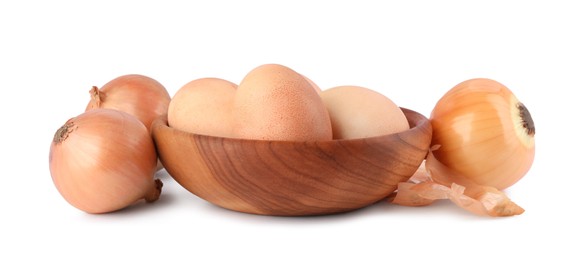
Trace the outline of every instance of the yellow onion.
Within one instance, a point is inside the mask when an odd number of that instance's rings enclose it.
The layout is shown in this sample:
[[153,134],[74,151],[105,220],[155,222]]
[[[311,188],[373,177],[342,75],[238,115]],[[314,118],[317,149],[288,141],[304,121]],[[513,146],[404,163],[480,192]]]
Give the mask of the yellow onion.
[[60,128],[56,132],[50,147],[49,162],[50,171],[54,184],[62,196],[72,205],[79,209],[89,213],[103,213],[115,211],[126,207],[141,199],[151,202],[157,200],[160,195],[162,184],[160,180],[154,180],[157,156],[153,141],[147,129],[137,118],[124,112],[107,109],[94,109],[70,119]]
[[522,214],[525,210],[512,201],[501,191],[517,182],[527,173],[533,162],[535,150],[534,134],[535,126],[528,110],[507,87],[491,79],[479,78],[465,81],[459,84],[446,93],[437,103],[430,118],[433,129],[431,148],[425,162],[407,182],[400,183],[396,195],[390,198],[394,204],[409,206],[422,206],[431,204],[435,200],[448,199],[463,209],[479,215],[498,216],[510,216]]
[[149,77],[136,74],[131,74],[118,77],[110,81],[99,89],[95,85],[90,89],[91,99],[86,107],[86,111],[91,109],[100,108],[106,108],[118,110],[128,113],[138,118],[149,130],[152,122],[159,117],[167,114],[170,101],[170,96],[164,86],[157,81]]
[[[170,101],[171,99],[165,87],[154,79],[143,75],[135,74],[128,74],[113,79],[100,88],[93,86],[90,91],[91,98],[86,107],[86,111],[98,108],[107,108],[126,112],[138,118],[149,130],[153,121],[159,117],[167,115]],[[158,159],[156,170],[160,170],[164,167]]]
[[434,157],[446,167],[479,185],[491,186],[502,190],[512,185],[522,178],[530,168],[533,162],[535,150],[534,136],[535,132],[535,126],[528,110],[515,96],[509,89],[500,83],[490,79],[479,78],[465,81],[459,84],[446,93],[438,102],[433,110],[430,118],[433,128],[433,134],[432,145],[439,147],[433,151]]

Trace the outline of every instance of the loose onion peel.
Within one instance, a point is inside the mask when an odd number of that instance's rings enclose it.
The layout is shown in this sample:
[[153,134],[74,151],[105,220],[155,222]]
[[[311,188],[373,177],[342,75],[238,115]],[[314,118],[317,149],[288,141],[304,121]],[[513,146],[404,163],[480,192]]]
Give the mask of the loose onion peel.
[[523,213],[524,209],[512,201],[502,192],[492,187],[477,184],[453,172],[448,168],[439,162],[434,156],[431,149],[428,155],[426,161],[422,164],[414,175],[406,182],[399,183],[396,195],[389,198],[395,204],[407,206],[424,206],[432,204],[434,201],[439,200],[449,199],[458,206],[468,211],[478,215],[495,217],[519,215]]

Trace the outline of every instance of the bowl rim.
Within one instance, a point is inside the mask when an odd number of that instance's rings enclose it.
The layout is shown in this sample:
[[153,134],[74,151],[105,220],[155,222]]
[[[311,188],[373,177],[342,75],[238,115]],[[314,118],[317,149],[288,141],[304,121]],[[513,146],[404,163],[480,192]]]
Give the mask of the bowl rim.
[[373,136],[360,138],[342,139],[323,140],[301,141],[275,140],[253,139],[248,139],[232,137],[228,137],[208,135],[199,134],[186,131],[169,126],[167,116],[166,114],[159,117],[152,122],[150,133],[152,137],[157,130],[156,129],[161,127],[170,129],[182,135],[187,135],[196,138],[205,138],[223,140],[231,142],[253,142],[271,144],[277,143],[284,144],[311,143],[320,144],[340,142],[360,142],[363,140],[380,139],[392,136],[399,135],[424,126],[424,124],[430,124],[430,120],[422,114],[416,111],[407,108],[399,107],[404,113],[410,128],[404,131],[383,135]]

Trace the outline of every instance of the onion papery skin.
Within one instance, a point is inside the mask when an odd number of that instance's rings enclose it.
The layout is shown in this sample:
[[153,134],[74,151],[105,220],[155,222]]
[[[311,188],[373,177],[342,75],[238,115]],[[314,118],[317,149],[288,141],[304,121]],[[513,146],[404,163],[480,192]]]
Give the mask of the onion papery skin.
[[154,179],[157,157],[153,141],[144,125],[137,118],[124,112],[110,109],[94,109],[70,119],[58,130],[50,147],[49,164],[52,180],[60,193],[72,206],[89,213],[103,213],[115,211],[126,207],[141,199],[151,202],[157,200],[161,191],[161,182]]
[[[431,114],[430,120],[433,127],[433,137],[431,146],[436,147],[433,151],[434,157],[441,163],[457,173],[480,185],[492,186],[500,190],[506,189],[522,178],[529,170],[533,162],[535,151],[534,133],[535,129],[529,113],[510,90],[499,82],[489,79],[479,78],[465,81],[459,84],[446,93],[438,102]],[[524,119],[524,110],[527,114],[528,120]]]
[[138,118],[149,130],[152,122],[159,117],[167,114],[171,97],[164,86],[160,83],[152,78],[143,75],[135,74],[128,74],[116,78],[110,81],[100,88],[94,87],[90,90],[91,98],[86,108],[86,111],[97,108],[107,108],[122,111],[130,114]]

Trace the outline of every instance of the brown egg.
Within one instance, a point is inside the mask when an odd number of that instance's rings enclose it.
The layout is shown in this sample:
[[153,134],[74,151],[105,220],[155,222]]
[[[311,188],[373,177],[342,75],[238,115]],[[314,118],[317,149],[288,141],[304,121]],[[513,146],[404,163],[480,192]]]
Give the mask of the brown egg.
[[222,79],[214,78],[202,78],[191,81],[178,90],[170,102],[168,113],[168,122],[169,126],[184,131],[204,135],[208,135],[224,137],[233,137],[232,128],[233,122],[232,111],[232,107],[236,91],[236,84],[230,82]]
[[302,75],[316,91],[319,95],[322,91],[321,88],[314,82],[309,78],[303,75]]
[[332,140],[332,130],[329,115],[321,98],[312,84],[302,75],[287,67],[276,64],[268,64],[257,67],[248,73],[239,85],[234,102],[233,113],[235,120],[234,132],[237,137],[248,139],[271,140],[306,141],[325,140]]
[[332,124],[333,134],[333,139],[349,139],[370,137],[384,135],[401,132],[409,129],[409,125],[405,116],[401,109],[387,97],[377,92],[363,87],[353,86],[341,86],[322,91],[321,96],[328,110]]

